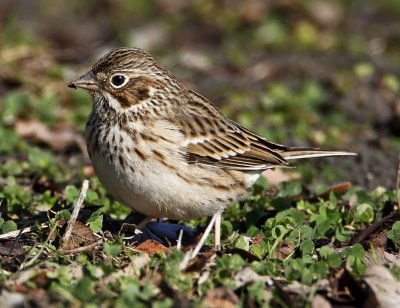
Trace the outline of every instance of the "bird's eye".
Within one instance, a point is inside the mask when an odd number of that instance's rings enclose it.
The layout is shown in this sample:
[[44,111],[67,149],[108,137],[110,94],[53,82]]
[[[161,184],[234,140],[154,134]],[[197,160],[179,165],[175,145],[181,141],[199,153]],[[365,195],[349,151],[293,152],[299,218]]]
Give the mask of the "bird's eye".
[[114,88],[120,88],[124,86],[130,80],[125,76],[120,74],[116,74],[111,77],[111,83]]

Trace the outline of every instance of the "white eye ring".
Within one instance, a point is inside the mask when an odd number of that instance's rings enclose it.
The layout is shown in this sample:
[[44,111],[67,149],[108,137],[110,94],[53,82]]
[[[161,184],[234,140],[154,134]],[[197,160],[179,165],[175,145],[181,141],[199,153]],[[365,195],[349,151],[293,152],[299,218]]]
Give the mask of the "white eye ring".
[[110,77],[110,82],[113,87],[117,89],[122,87],[126,85],[128,83],[129,79],[127,76],[119,73],[117,74],[115,74]]

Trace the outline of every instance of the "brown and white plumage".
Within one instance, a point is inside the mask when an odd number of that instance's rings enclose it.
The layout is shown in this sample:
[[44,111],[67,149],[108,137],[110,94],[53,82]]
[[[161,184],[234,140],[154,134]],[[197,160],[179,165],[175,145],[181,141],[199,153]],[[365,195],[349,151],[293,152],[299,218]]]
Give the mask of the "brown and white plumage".
[[287,160],[303,158],[330,156],[336,156],[353,155],[352,153],[336,151],[325,151],[313,148],[297,148],[285,146],[271,142],[253,132],[226,118],[219,110],[203,97],[189,89],[188,94],[189,99],[187,105],[190,111],[186,118],[179,123],[185,135],[185,145],[187,145],[187,152],[191,154],[193,158],[193,163],[198,163],[209,164],[223,168],[232,170],[251,171],[263,171],[270,168],[291,166]]
[[150,216],[183,219],[219,214],[228,204],[244,196],[262,171],[277,167],[287,167],[292,165],[288,161],[292,159],[313,157],[355,155],[347,152],[325,151],[312,148],[293,148],[273,143],[228,119],[210,102],[199,94],[187,89],[169,72],[159,66],[150,55],[139,48],[119,48],[107,54],[96,63],[88,73],[68,85],[74,88],[79,87],[89,90],[92,94],[94,104],[86,128],[86,135],[89,153],[96,173],[109,192],[118,200],[128,206]]

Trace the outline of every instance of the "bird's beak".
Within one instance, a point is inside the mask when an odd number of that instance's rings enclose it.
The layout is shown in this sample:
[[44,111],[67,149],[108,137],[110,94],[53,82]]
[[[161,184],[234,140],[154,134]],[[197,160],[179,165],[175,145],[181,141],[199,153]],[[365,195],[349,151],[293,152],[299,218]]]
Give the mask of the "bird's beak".
[[98,83],[94,77],[94,76],[91,70],[85,74],[77,79],[72,81],[68,83],[68,87],[73,88],[73,89],[80,88],[91,91],[98,91],[99,87]]

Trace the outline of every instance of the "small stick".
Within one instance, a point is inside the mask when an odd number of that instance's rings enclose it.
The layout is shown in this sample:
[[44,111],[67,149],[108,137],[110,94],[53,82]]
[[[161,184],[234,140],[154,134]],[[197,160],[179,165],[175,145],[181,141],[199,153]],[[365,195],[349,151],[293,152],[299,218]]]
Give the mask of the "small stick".
[[215,239],[214,243],[216,251],[220,251],[221,249],[221,218],[222,212],[219,212],[215,215],[217,215],[215,222],[214,228],[215,232]]
[[82,247],[78,247],[73,249],[67,250],[61,250],[63,254],[68,254],[68,255],[92,251],[95,247],[99,246],[103,243],[103,239],[101,239],[93,243]]
[[400,159],[399,161],[397,173],[396,189],[396,193],[397,205],[400,210]]
[[82,184],[78,197],[75,202],[73,207],[73,211],[69,220],[67,226],[66,230],[62,239],[62,243],[64,244],[68,243],[69,240],[71,236],[74,224],[77,219],[79,212],[81,208],[87,192],[89,185],[89,181],[85,179]]
[[184,258],[182,260],[179,265],[179,268],[182,272],[182,270],[186,269],[190,261],[191,259],[192,261],[192,253],[189,251],[188,250],[185,254]]
[[211,231],[211,230],[214,225],[216,220],[219,213],[218,211],[217,213],[213,215],[208,226],[207,227],[198,243],[195,248],[192,254],[191,259],[195,258],[201,249],[203,245]]
[[[32,231],[37,229],[37,227],[33,226],[29,227],[26,227],[26,228],[13,231],[5,233],[0,235],[0,239],[8,239],[15,238],[22,234],[31,232]],[[49,227],[47,224],[43,223],[42,225],[41,223],[41,228],[43,228],[44,229]]]

